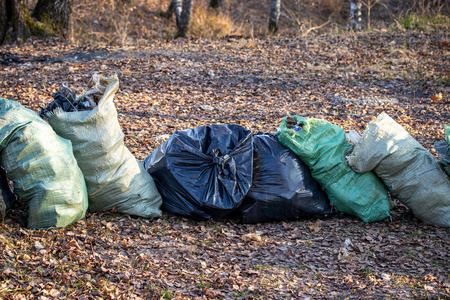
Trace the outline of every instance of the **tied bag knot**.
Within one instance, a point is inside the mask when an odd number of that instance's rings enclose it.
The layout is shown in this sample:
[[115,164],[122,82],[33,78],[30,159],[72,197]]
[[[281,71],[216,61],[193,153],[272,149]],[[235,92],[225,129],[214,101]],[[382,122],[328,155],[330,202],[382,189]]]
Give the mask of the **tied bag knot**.
[[212,152],[212,156],[213,162],[218,170],[218,174],[223,175],[227,177],[233,181],[236,177],[236,165],[235,161],[231,156],[227,154],[223,156],[221,154],[219,150],[215,148]]

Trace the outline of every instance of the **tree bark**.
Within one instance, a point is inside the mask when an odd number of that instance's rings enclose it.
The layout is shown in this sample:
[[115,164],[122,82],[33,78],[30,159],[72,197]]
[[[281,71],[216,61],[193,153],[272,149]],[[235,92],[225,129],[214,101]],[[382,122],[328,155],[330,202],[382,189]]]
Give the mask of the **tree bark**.
[[281,5],[281,0],[272,0],[271,4],[271,8],[269,20],[269,32],[271,33],[275,33],[278,31],[279,27],[279,21]]
[[174,1],[171,1],[168,8],[166,12],[162,12],[161,15],[162,16],[168,18],[166,19],[170,19],[170,18],[174,12]]
[[22,10],[19,0],[0,0],[0,45],[8,41],[22,41],[30,36],[30,32],[25,24],[24,19],[24,14],[26,13]]
[[362,4],[360,0],[352,0],[350,3],[350,18],[349,22],[350,26],[350,30],[357,31],[361,31],[362,15],[361,11],[362,7]]
[[178,29],[177,37],[186,37],[187,33],[189,29],[190,21],[192,13],[193,1],[194,0],[183,0],[181,14],[179,26],[177,23]]
[[51,25],[53,30],[58,34],[66,38],[69,31],[70,23],[70,19],[72,11],[72,0],[38,0],[38,1],[31,16],[42,22]]
[[6,2],[7,1],[3,0],[1,1],[0,2],[0,46],[4,42],[6,34],[9,28],[9,21],[10,23],[6,10]]
[[181,25],[181,21],[182,7],[181,0],[174,0],[172,1],[173,5],[173,9],[175,14],[176,20],[176,24],[178,29],[178,31]]

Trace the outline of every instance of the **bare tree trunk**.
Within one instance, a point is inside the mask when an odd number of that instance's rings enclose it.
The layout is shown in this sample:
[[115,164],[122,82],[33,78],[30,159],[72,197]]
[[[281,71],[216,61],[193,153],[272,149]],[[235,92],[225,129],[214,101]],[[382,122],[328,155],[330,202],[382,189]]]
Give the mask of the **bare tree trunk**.
[[0,45],[8,41],[22,41],[30,36],[30,32],[26,25],[24,21],[24,16],[25,12],[22,10],[21,3],[17,0],[0,0]]
[[181,27],[181,23],[182,5],[181,0],[174,0],[172,1],[173,5],[173,9],[176,17],[176,24],[179,31],[180,25]]
[[193,1],[194,0],[183,0],[180,21],[180,25],[179,23],[177,37],[186,37],[187,33],[189,29],[190,21],[192,13]]
[[357,31],[361,31],[362,15],[361,11],[362,7],[362,4],[360,0],[352,0],[350,3],[350,21],[349,19],[350,25],[350,30]]
[[161,11],[160,15],[167,18],[168,20],[171,17],[174,12],[174,3],[175,2],[171,1],[167,10],[168,11],[162,12]]
[[7,27],[9,22],[7,16],[6,12],[5,1],[0,1],[0,44],[2,44],[8,28]]
[[64,37],[66,37],[69,31],[70,24],[70,20],[72,9],[72,0],[38,0],[38,1],[32,14],[32,18],[33,17],[40,21],[51,25],[53,30]]
[[271,4],[271,8],[269,20],[269,32],[271,33],[275,33],[278,31],[279,25],[279,21],[281,4],[281,0],[272,0]]

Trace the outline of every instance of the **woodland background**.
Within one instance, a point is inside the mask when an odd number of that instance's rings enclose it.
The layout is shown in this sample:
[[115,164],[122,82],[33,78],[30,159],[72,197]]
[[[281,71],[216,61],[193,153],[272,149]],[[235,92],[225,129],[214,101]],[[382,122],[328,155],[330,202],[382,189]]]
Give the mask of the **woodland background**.
[[[0,47],[0,96],[20,103],[37,112],[52,100],[51,94],[64,85],[81,94],[92,74],[119,75],[121,88],[115,100],[127,147],[141,161],[176,130],[211,124],[239,124],[253,131],[275,132],[284,116],[294,114],[325,119],[349,130],[362,131],[366,123],[383,110],[388,113],[434,155],[433,142],[443,140],[443,124],[450,124],[449,96],[450,92],[449,56],[450,48],[448,3],[441,1],[380,1],[371,8],[370,29],[367,17],[368,7],[363,5],[362,32],[348,31],[349,1],[328,0],[282,1],[279,31],[275,34],[268,34],[269,1],[228,1],[225,11],[212,10],[206,1],[194,1],[189,37],[175,39],[177,31],[174,16],[164,17],[170,1],[73,1],[70,29],[64,38],[45,30],[41,36],[8,43]],[[160,219],[142,219],[110,212],[91,214],[67,229],[25,230],[26,210],[18,204],[0,223],[0,299],[229,299],[394,299],[398,298],[445,299],[450,297],[450,233],[448,229],[423,224],[399,201],[392,198],[391,218],[370,225],[345,214],[322,220],[302,220],[250,225],[240,224],[233,220],[200,222],[165,213]],[[36,1],[25,1],[31,10]]]

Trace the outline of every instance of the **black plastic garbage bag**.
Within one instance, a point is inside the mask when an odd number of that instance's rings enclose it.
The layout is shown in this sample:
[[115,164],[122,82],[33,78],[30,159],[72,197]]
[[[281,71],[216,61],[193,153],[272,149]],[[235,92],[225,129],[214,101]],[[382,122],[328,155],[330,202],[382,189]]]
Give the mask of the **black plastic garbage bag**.
[[45,109],[41,108],[39,114],[41,118],[45,118],[46,115],[52,112],[57,108],[61,108],[62,111],[68,112],[89,110],[93,109],[89,101],[85,101],[83,100],[77,99],[76,94],[69,89],[65,87],[61,87],[58,92],[51,94],[54,99]]
[[163,198],[163,210],[180,215],[202,220],[209,219],[218,219],[226,215],[241,204],[251,185],[252,179],[252,170],[253,152],[251,131],[237,125],[210,125],[175,132],[172,136],[151,153],[144,161],[144,166],[153,178],[159,191]]
[[446,137],[446,141],[444,142],[436,142],[434,145],[436,151],[440,159],[440,162],[442,167],[449,177],[450,175],[450,125],[444,125],[444,127],[446,131],[445,135]]
[[322,188],[312,177],[309,169],[290,149],[286,148],[272,134],[255,134],[253,138],[254,157],[253,164],[253,183],[241,206],[234,211],[229,217],[239,218],[242,223],[260,223],[265,222],[298,219],[306,219],[325,216],[333,212],[328,199]]
[[2,168],[0,166],[0,217],[2,220],[6,213],[12,206],[16,198],[9,186],[8,181],[6,174],[6,171]]

